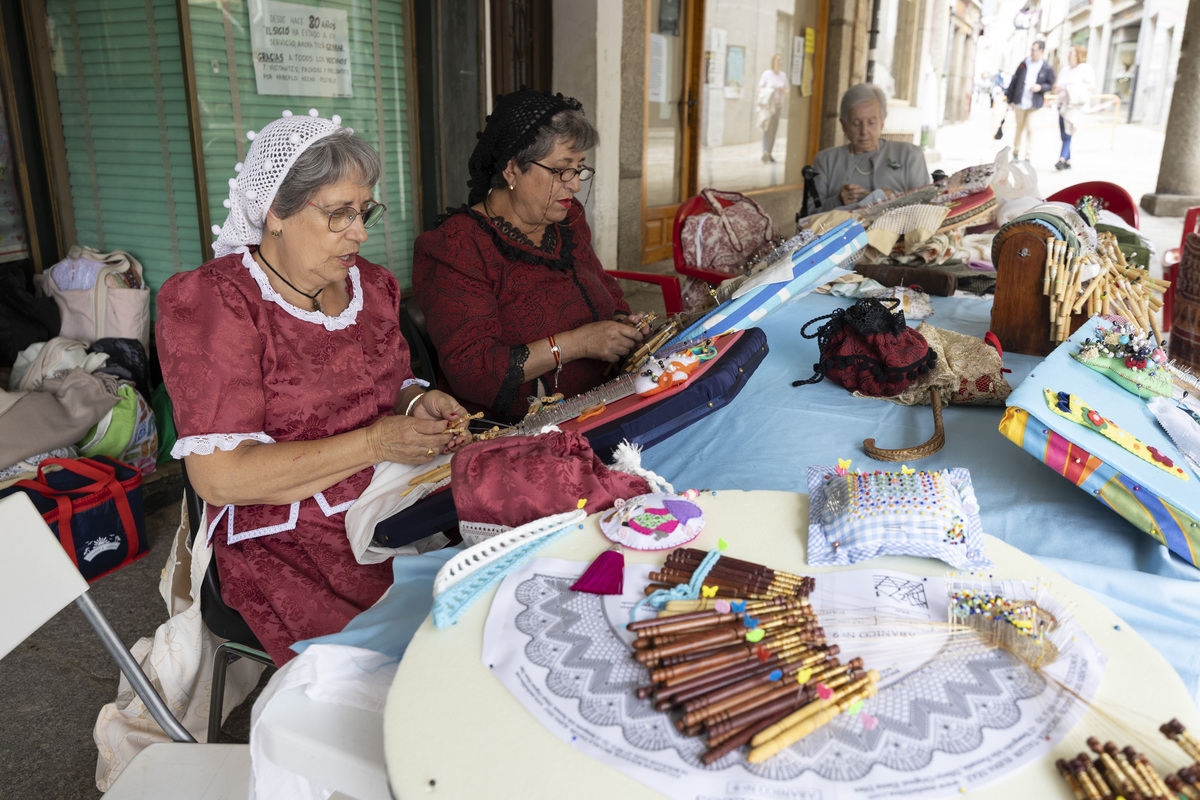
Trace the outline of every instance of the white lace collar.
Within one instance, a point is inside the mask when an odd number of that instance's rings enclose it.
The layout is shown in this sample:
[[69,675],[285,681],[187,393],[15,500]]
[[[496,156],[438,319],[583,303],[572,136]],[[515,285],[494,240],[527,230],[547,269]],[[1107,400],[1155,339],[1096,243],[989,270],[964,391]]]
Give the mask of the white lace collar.
[[243,266],[247,268],[259,287],[263,299],[277,304],[290,315],[305,322],[321,325],[329,331],[345,329],[356,322],[357,315],[363,306],[363,301],[359,270],[357,266],[351,267],[348,272],[351,282],[350,302],[345,310],[336,317],[331,317],[321,312],[301,309],[287,302],[270,284],[266,275],[253,258],[248,246],[243,246],[234,251],[241,254]]

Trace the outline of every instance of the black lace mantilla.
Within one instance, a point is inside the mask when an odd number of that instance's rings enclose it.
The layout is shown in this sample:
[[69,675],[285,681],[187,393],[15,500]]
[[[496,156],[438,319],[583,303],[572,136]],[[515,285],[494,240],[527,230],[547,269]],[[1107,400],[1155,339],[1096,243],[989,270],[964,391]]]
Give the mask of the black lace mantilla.
[[[437,227],[455,215],[462,213],[467,214],[490,235],[498,250],[506,258],[536,265],[543,265],[553,270],[564,272],[572,271],[575,265],[574,253],[573,228],[569,225],[548,225],[540,248],[535,246],[523,232],[501,217],[487,217],[465,205],[458,208],[450,208],[436,219]],[[552,252],[556,243],[560,243],[556,254]]]

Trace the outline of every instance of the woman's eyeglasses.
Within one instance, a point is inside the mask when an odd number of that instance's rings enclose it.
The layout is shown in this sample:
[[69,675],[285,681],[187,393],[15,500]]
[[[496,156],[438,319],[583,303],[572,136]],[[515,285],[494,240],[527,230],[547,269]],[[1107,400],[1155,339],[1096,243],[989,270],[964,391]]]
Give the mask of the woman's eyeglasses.
[[533,163],[553,173],[558,179],[564,183],[568,183],[578,177],[581,182],[589,181],[595,173],[594,169],[590,167],[584,166],[577,168],[570,167],[566,168],[558,168],[552,167],[534,161],[530,163]]
[[387,209],[384,204],[373,202],[364,213],[352,207],[342,207],[330,212],[323,209],[309,201],[308,205],[312,206],[322,213],[328,216],[328,224],[330,232],[341,232],[349,228],[360,215],[365,228],[371,228],[382,219]]

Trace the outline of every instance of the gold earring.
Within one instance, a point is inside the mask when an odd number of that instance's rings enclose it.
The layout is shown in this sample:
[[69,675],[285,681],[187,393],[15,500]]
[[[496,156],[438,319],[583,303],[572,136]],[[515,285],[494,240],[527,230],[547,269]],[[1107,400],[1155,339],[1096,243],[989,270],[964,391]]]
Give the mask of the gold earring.
[[277,238],[281,237],[282,231],[280,230],[273,230],[270,232],[272,237]]
[[514,184],[510,183],[507,187],[511,190],[510,191],[514,190]]

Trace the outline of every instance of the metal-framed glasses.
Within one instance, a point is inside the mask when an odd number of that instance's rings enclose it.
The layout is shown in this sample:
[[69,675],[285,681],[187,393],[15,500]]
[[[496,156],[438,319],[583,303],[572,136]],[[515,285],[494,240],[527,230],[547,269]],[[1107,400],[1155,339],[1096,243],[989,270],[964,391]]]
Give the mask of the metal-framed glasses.
[[331,212],[326,211],[308,200],[308,204],[328,216],[328,227],[331,232],[341,232],[347,229],[361,216],[365,228],[371,228],[382,219],[387,209],[386,205],[372,201],[366,211],[360,211],[352,207],[340,207]]
[[539,162],[533,161],[532,163],[546,169],[555,175],[561,182],[566,183],[570,182],[578,177],[581,182],[589,181],[595,173],[594,169],[588,166],[561,168],[550,167]]

